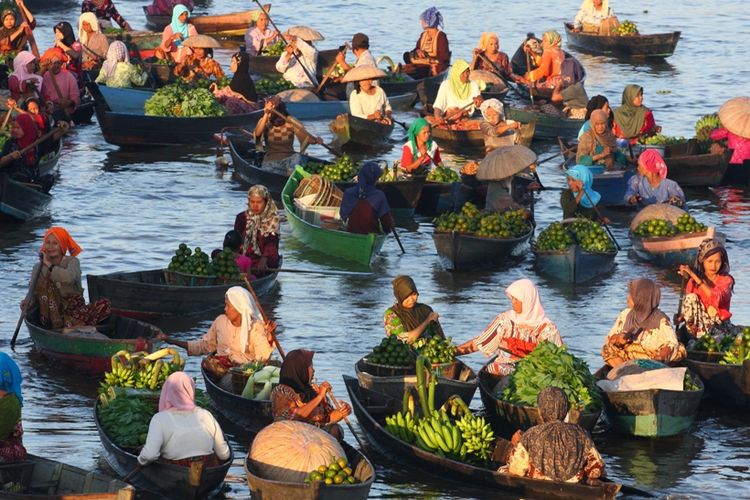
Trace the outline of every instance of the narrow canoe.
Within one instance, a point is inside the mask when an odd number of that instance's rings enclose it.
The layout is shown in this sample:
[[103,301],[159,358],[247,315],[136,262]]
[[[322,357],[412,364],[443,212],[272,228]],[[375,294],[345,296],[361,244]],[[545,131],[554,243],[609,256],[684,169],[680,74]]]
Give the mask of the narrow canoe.
[[[364,358],[355,363],[355,372],[360,386],[364,388],[387,396],[400,401],[403,395],[405,387],[416,387],[417,381],[416,374],[411,374],[400,376],[378,376],[368,372]],[[476,391],[478,382],[476,373],[467,365],[457,360],[459,367],[454,378],[439,377],[435,392],[435,407],[439,408],[454,394],[458,395],[466,404],[470,405]]]
[[24,222],[32,219],[42,214],[52,198],[49,194],[44,193],[39,185],[18,182],[12,179],[6,173],[0,172],[0,220],[19,222]]
[[[166,316],[200,314],[221,310],[224,306],[224,297],[227,290],[234,285],[245,286],[242,280],[212,285],[198,286],[188,286],[169,284],[162,269],[130,272],[118,272],[101,275],[86,275],[90,302],[105,298],[110,300],[113,313],[137,319],[146,319]],[[255,294],[261,297],[275,287],[278,273],[273,273],[252,281]]]
[[216,410],[233,423],[247,430],[256,432],[272,422],[273,418],[270,400],[266,401],[258,401],[242,397],[242,396],[225,390],[201,367],[201,372],[206,388],[206,392]]
[[353,147],[359,150],[363,148],[374,148],[388,144],[390,136],[394,127],[392,123],[389,125],[366,119],[356,117],[348,113],[342,113],[335,118],[334,121],[329,124],[329,128],[335,137],[335,140],[339,146]]
[[532,122],[536,122],[534,136],[535,139],[546,140],[554,140],[559,137],[566,138],[576,138],[585,120],[575,119],[570,119],[546,114],[536,110],[517,108],[507,106],[505,109],[506,117],[524,124]]
[[153,339],[162,331],[153,325],[125,317],[113,315],[97,326],[95,332],[76,330],[69,332],[47,329],[39,324],[37,311],[31,311],[24,319],[31,338],[37,350],[49,359],[74,368],[79,371],[94,373],[102,373],[111,369],[111,356],[122,350],[130,352],[153,350]]
[[[487,372],[486,365],[479,371],[479,384],[480,394],[486,411],[491,417],[493,428],[498,432],[512,434],[516,429],[525,430],[542,422],[537,408],[513,404],[498,398],[495,391],[495,387],[503,378],[496,377]],[[569,422],[578,424],[591,433],[601,414],[601,410],[589,413],[582,413],[576,410],[570,410],[568,416]]]
[[142,64],[144,71],[148,73],[152,79],[156,88],[175,82],[176,78],[173,72],[175,65],[173,64],[160,64],[151,58],[149,61],[144,61]]
[[[282,74],[277,71],[275,66],[280,56],[273,56],[263,55],[261,56],[250,56],[249,61],[249,69],[252,74],[262,77],[278,77]],[[338,53],[338,49],[327,49],[318,51],[318,59],[317,64],[318,72],[317,76],[321,77],[322,68],[327,68],[335,62],[335,58]]]
[[533,225],[527,233],[515,238],[488,238],[454,232],[433,232],[432,236],[440,262],[446,270],[459,271],[479,267],[490,264],[502,264],[507,263],[512,259],[522,256],[524,250],[534,231]]
[[384,419],[392,405],[393,399],[360,387],[356,378],[344,375],[344,379],[354,413],[368,440],[381,454],[397,461],[406,466],[416,465],[428,473],[442,479],[451,479],[462,484],[470,484],[480,487],[485,487],[493,493],[504,493],[520,498],[595,499],[614,499],[620,488],[620,484],[604,482],[597,486],[525,478],[497,472],[497,464],[493,463],[491,468],[483,468],[460,462],[428,452],[399,439],[386,431],[384,427]]
[[[378,182],[376,185],[385,195],[392,213],[395,217],[413,217],[424,188],[426,184],[426,176],[409,176],[408,178],[390,182]],[[355,183],[336,183],[336,186],[344,190],[355,185]]]
[[0,464],[0,489],[2,498],[14,500],[33,499],[58,500],[134,500],[136,491],[133,487],[115,478],[99,473],[85,470],[60,462],[29,454],[24,461]]
[[693,353],[689,351],[686,363],[689,369],[697,374],[704,383],[709,395],[722,406],[737,408],[750,408],[750,360],[745,360],[742,365],[722,364],[715,361],[709,361],[701,359],[695,359]]
[[729,163],[726,172],[722,181],[722,184],[737,185],[744,186],[750,183],[750,158],[741,163]]
[[685,143],[666,145],[664,159],[668,167],[668,177],[683,187],[712,187],[721,183],[727,170],[732,151],[728,150],[721,154],[708,153],[702,154],[698,152],[695,141],[691,139]]
[[194,117],[190,118],[155,116],[146,116],[144,112],[144,104],[154,93],[146,90],[109,88],[89,81],[87,87],[95,99],[97,119],[105,139],[108,143],[120,146],[169,146],[201,143],[212,140],[213,134],[227,127],[254,127],[262,114],[262,109],[251,113],[218,117]]
[[197,498],[205,498],[213,491],[222,485],[234,457],[230,446],[230,457],[223,463],[218,466],[204,468],[199,477],[191,477],[190,472],[191,468],[158,461],[152,463],[147,466],[138,468],[137,455],[117,445],[111,440],[102,427],[98,415],[98,400],[94,410],[94,418],[99,436],[103,446],[103,456],[111,468],[121,477],[126,477],[134,471],[133,476],[128,480],[134,486],[159,493],[164,496],[178,500]]
[[424,96],[432,96],[428,102],[433,102],[436,96],[440,84],[448,74],[448,69],[440,74],[422,79],[412,79],[409,75],[403,74],[406,79],[405,81],[395,82],[382,81],[378,83],[388,96],[414,92],[417,92],[421,99]]
[[666,58],[673,54],[681,34],[680,30],[668,33],[645,35],[638,34],[622,36],[616,35],[603,35],[573,31],[573,24],[564,22],[565,31],[569,46],[584,52],[597,55],[601,54],[626,58]]
[[[333,119],[340,114],[345,113],[349,113],[349,104],[347,100],[334,100],[324,101],[311,101],[285,102],[289,114],[300,120],[327,119]],[[412,92],[399,95],[389,96],[389,101],[394,111],[406,111],[410,109],[416,97],[416,92]]]
[[248,485],[253,498],[257,498],[265,500],[362,500],[367,499],[375,477],[375,468],[365,455],[345,442],[341,442],[354,475],[359,482],[354,484],[327,485],[321,481],[310,484],[287,482],[262,478],[250,458],[246,456],[245,463],[245,469]]
[[[461,122],[465,128],[460,130],[450,129],[440,126],[436,126],[432,127],[432,135],[437,140],[441,147],[451,151],[457,150],[461,151],[466,150],[473,150],[481,152],[485,152],[484,136],[480,129],[481,119],[469,119]],[[519,139],[516,143],[529,147],[535,134],[536,125],[534,121],[522,124],[518,134]]]
[[312,249],[338,258],[365,266],[369,266],[373,258],[380,250],[387,235],[383,234],[357,234],[335,229],[330,229],[310,223],[298,216],[294,206],[293,195],[300,181],[310,175],[300,167],[296,167],[295,170],[289,178],[282,192],[282,202],[294,236]]
[[[219,35],[243,37],[248,28],[255,23],[260,13],[260,8],[224,14],[202,15],[191,15],[188,22],[193,25],[198,33],[208,35]],[[161,31],[171,22],[171,15],[152,15],[147,12],[147,7],[145,5],[143,9],[146,20],[146,26],[150,29]],[[268,12],[271,8],[271,4],[266,4],[262,7]]]
[[460,208],[456,206],[462,184],[461,182],[443,182],[427,181],[424,185],[422,192],[416,207],[416,213],[421,215],[433,217],[442,213]]
[[81,102],[76,108],[71,118],[75,124],[87,124],[91,123],[95,110],[95,102],[92,98],[88,97],[83,97]]
[[[647,437],[662,437],[682,434],[688,431],[694,422],[704,391],[703,383],[694,376],[700,389],[693,391],[661,390],[657,389],[613,392],[602,391],[606,415],[613,428],[624,434]],[[605,365],[594,374],[598,380],[604,379],[610,368]]]
[[706,232],[683,234],[667,237],[658,237],[644,238],[637,236],[631,232],[630,237],[634,254],[640,259],[651,263],[659,267],[675,269],[681,264],[690,265],[694,263],[699,245],[706,239],[715,238],[725,243],[726,238],[724,234],[715,231],[711,226]]

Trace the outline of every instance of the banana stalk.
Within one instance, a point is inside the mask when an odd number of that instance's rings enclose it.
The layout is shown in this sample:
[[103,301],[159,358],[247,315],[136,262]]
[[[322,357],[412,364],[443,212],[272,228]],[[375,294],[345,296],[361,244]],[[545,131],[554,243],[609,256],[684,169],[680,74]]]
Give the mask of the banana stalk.
[[417,390],[423,417],[428,418],[431,414],[430,408],[428,403],[425,385],[425,360],[423,356],[418,356],[416,362]]

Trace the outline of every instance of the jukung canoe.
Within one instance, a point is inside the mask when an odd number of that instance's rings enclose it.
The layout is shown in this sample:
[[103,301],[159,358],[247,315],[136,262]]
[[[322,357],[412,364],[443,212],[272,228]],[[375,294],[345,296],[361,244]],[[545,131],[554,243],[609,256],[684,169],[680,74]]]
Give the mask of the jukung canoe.
[[79,371],[95,373],[102,373],[111,369],[111,356],[122,350],[130,352],[153,350],[153,340],[162,331],[153,325],[125,317],[113,315],[103,322],[97,325],[95,331],[88,327],[84,327],[68,332],[47,329],[39,323],[37,310],[33,310],[25,317],[25,322],[36,350],[51,360],[70,366]]
[[698,151],[696,142],[692,139],[683,143],[666,145],[664,159],[668,167],[667,177],[673,180],[683,187],[712,187],[721,183],[728,168],[731,151],[727,150],[723,153],[702,153]]
[[[251,73],[263,77],[270,77],[277,78],[282,75],[277,71],[275,66],[280,56],[274,56],[262,55],[260,56],[250,56],[249,61],[249,69]],[[318,51],[317,69],[318,67],[318,77],[322,77],[322,73],[323,69],[329,67],[335,62],[335,58],[338,53],[338,49],[327,49]]]
[[261,477],[249,456],[245,457],[245,469],[248,485],[253,498],[268,500],[364,500],[368,498],[370,490],[375,478],[375,468],[365,455],[345,442],[341,442],[348,461],[353,471],[353,476],[360,482],[353,484],[326,485],[322,480],[310,484],[272,480]]
[[428,473],[443,479],[451,479],[463,484],[487,488],[489,492],[502,493],[522,498],[595,499],[614,499],[621,486],[617,483],[603,482],[597,486],[533,479],[497,472],[498,464],[493,463],[488,469],[460,462],[428,452],[399,439],[386,431],[383,424],[389,408],[400,407],[400,400],[395,406],[392,398],[360,387],[356,378],[344,375],[344,379],[354,413],[368,440],[383,455],[396,460],[406,466],[416,465]]
[[378,147],[388,144],[390,136],[394,127],[393,122],[389,125],[375,121],[356,117],[348,113],[342,113],[335,118],[329,125],[330,131],[334,134],[336,143],[340,146],[353,147],[358,149]]
[[[224,307],[224,295],[231,286],[244,286],[244,282],[240,280],[214,284],[189,286],[172,284],[167,281],[164,269],[155,269],[142,271],[109,273],[104,275],[86,275],[90,301],[106,298],[110,300],[113,313],[137,319],[146,319],[166,316],[200,314],[220,310]],[[275,286],[278,273],[273,273],[250,282],[257,296],[263,296]]]
[[310,175],[300,167],[296,167],[295,170],[289,178],[282,192],[282,203],[294,236],[312,249],[338,258],[365,266],[369,266],[374,256],[380,251],[387,235],[383,234],[357,234],[338,229],[334,229],[312,224],[299,216],[296,212],[293,199],[294,192],[303,178]]
[[[704,391],[704,385],[697,377],[693,377],[700,389],[692,391],[685,391],[656,389],[610,392],[602,391],[606,415],[613,428],[622,433],[631,435],[649,437],[660,437],[671,436],[687,432],[694,422]],[[593,375],[599,380],[604,379],[609,371],[609,367],[604,366]]]
[[[198,33],[208,35],[217,35],[243,37],[248,28],[255,23],[260,13],[260,8],[223,14],[201,15],[191,15],[188,22],[193,25]],[[152,15],[148,13],[146,5],[142,7],[146,18],[146,26],[150,29],[161,31],[171,22],[171,15]],[[266,4],[262,7],[268,12],[271,10],[271,4]]]
[[745,360],[742,365],[730,364],[719,364],[719,359],[707,359],[699,353],[688,352],[686,363],[689,369],[698,374],[705,385],[709,396],[722,406],[745,409],[750,407],[750,360]]
[[[322,100],[320,101],[309,101],[285,102],[289,114],[296,118],[301,120],[324,119],[333,119],[340,114],[350,112],[348,100]],[[408,111],[412,106],[416,97],[416,92],[408,92],[403,94],[390,96],[388,98],[392,108],[395,111]]]
[[87,87],[95,100],[97,119],[105,139],[108,143],[120,146],[168,146],[200,143],[210,141],[215,133],[227,127],[254,127],[262,114],[262,109],[250,113],[217,117],[193,117],[189,118],[157,116],[146,116],[144,110],[144,104],[154,93],[146,90],[110,88],[89,81]]
[[576,138],[585,120],[564,118],[564,117],[547,114],[529,107],[525,108],[519,108],[508,106],[505,109],[506,117],[524,124],[532,122],[536,122],[534,133],[534,138],[542,140],[553,140],[559,137],[566,138]]
[[[459,396],[469,406],[476,392],[478,381],[476,373],[467,365],[457,359],[458,366],[453,377],[438,376],[435,391],[435,407],[439,408],[454,394]],[[379,393],[400,401],[406,387],[416,387],[417,381],[416,374],[409,374],[397,376],[381,376],[368,372],[368,366],[364,357],[355,364],[355,371],[360,387]]]
[[564,23],[565,31],[569,46],[584,52],[597,55],[601,54],[627,58],[631,57],[638,58],[664,58],[672,56],[682,32],[678,31],[667,33],[645,35],[639,34],[621,36],[617,35],[603,35],[580,32],[574,32],[572,23]]
[[68,464],[29,454],[24,461],[0,464],[0,496],[5,499],[16,500],[30,499],[61,500],[67,499],[76,500],[134,500],[136,491],[132,486],[112,477],[100,473],[88,471]]
[[129,479],[130,483],[137,487],[156,492],[166,497],[178,500],[198,498],[207,498],[209,494],[221,486],[232,463],[234,456],[230,446],[230,457],[223,463],[217,466],[203,468],[200,474],[191,474],[191,468],[174,464],[157,461],[138,469],[137,455],[115,444],[102,428],[97,411],[99,405],[98,400],[94,410],[94,418],[98,433],[103,446],[103,456],[111,468],[121,477],[125,477],[134,472],[133,476]]
[[273,418],[270,400],[264,401],[258,401],[246,398],[222,388],[202,367],[201,372],[206,388],[206,392],[216,410],[233,423],[247,430],[256,432],[272,422]]
[[[451,129],[440,126],[432,126],[432,135],[437,141],[441,147],[447,150],[477,150],[484,152],[485,148],[483,132],[479,129],[482,119],[470,119],[461,121],[462,129]],[[515,144],[520,144],[529,147],[535,134],[536,125],[534,121],[522,124],[516,135],[517,139]]]
[[675,269],[682,264],[691,265],[695,260],[699,245],[706,239],[715,238],[724,243],[727,237],[710,226],[707,231],[697,233],[681,234],[673,236],[643,238],[630,232],[633,253],[640,259],[651,263],[659,267]]
[[523,250],[533,234],[534,228],[532,225],[526,234],[513,238],[489,238],[460,233],[455,231],[447,232],[434,231],[432,236],[439,259],[444,268],[448,270],[458,271],[477,267],[489,264],[502,264],[519,257],[523,254]]

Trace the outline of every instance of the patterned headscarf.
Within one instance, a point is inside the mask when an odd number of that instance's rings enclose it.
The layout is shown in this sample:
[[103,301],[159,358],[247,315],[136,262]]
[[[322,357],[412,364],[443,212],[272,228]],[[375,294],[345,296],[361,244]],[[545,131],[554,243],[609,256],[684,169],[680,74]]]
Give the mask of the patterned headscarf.
[[421,13],[419,18],[426,23],[427,27],[434,28],[443,27],[443,16],[434,5]]
[[641,327],[645,332],[659,327],[663,318],[668,320],[668,318],[663,312],[659,310],[660,296],[660,290],[658,285],[651,280],[646,278],[631,280],[628,286],[629,294],[634,304],[633,307],[626,317],[623,328],[623,332],[633,332]]
[[[593,176],[590,169],[583,165],[576,165],[566,170],[566,175],[582,182],[584,191],[586,194],[580,199],[580,204],[586,208],[593,208],[601,199],[601,194],[592,189],[593,183]],[[572,193],[577,196],[578,192]]]
[[482,32],[478,44],[478,48],[486,52],[488,50],[489,44],[492,39],[498,39],[498,51],[499,49],[499,38],[497,33],[491,32]]
[[521,279],[514,282],[506,288],[505,293],[509,298],[519,300],[522,304],[522,313],[517,313],[511,309],[507,314],[514,323],[534,327],[550,321],[546,315],[536,286],[528,279]]
[[57,225],[47,230],[44,237],[43,244],[50,235],[54,235],[59,243],[62,255],[69,252],[71,256],[77,256],[83,250],[70,235],[66,229]]
[[626,86],[622,95],[622,105],[614,110],[614,117],[616,122],[622,131],[626,138],[633,138],[638,136],[643,126],[648,109],[644,106],[635,106],[632,101],[639,95],[643,93],[643,87],[632,84]]
[[97,17],[94,12],[85,12],[80,15],[78,21],[78,36],[79,40],[83,45],[87,45],[88,41],[88,34],[83,28],[83,23],[87,21],[90,25],[94,33],[100,32],[100,29]]
[[37,90],[40,90],[43,81],[43,77],[34,73],[29,73],[26,66],[37,58],[29,51],[20,51],[13,60],[13,71],[12,76],[16,76],[20,83],[30,79],[35,80]]
[[0,389],[6,392],[15,394],[18,398],[22,406],[23,404],[23,400],[21,388],[22,376],[19,368],[15,361],[10,356],[4,352],[0,352]]
[[102,66],[102,71],[104,71],[108,79],[114,77],[118,62],[124,62],[129,63],[129,56],[127,47],[121,40],[114,40],[109,46],[105,60]]
[[502,102],[495,98],[494,98],[484,100],[480,107],[480,111],[484,120],[488,122],[490,121],[487,115],[487,110],[491,108],[497,112],[499,116],[499,122],[505,122],[504,106]]
[[243,253],[245,253],[249,247],[253,247],[253,252],[257,255],[261,255],[257,240],[257,233],[260,232],[262,236],[266,236],[279,233],[280,221],[278,213],[278,209],[267,188],[262,185],[254,185],[247,192],[248,197],[255,196],[259,196],[266,200],[266,204],[264,210],[259,214],[254,214],[251,210],[248,201],[248,207],[246,210],[246,216],[245,239],[243,245]]
[[[413,154],[416,156],[418,149],[417,145],[416,138],[420,131],[425,127],[430,127],[429,123],[426,119],[422,118],[417,118],[411,125],[408,130],[407,135],[411,145]],[[426,144],[427,151],[430,151],[432,146],[432,134],[430,134]]]
[[279,376],[279,383],[289,386],[296,392],[301,395],[303,402],[307,402],[315,397],[316,393],[311,384],[309,372],[309,368],[312,367],[314,351],[302,349],[297,349],[288,352],[281,366]]
[[556,30],[551,30],[544,33],[543,37],[543,41],[545,41],[551,46],[560,46],[562,41],[561,36]]
[[720,240],[714,239],[706,239],[700,244],[694,265],[694,271],[702,279],[706,278],[703,264],[706,259],[717,253],[721,254],[722,263],[718,273],[719,275],[728,276],[730,272],[730,266],[727,252],[725,246]]
[[[590,129],[589,129],[596,139],[598,143],[609,148],[613,152],[617,146],[616,143],[616,139],[610,127],[609,118],[608,114],[603,109],[596,109],[591,112],[589,120],[590,120]],[[601,134],[597,134],[595,124],[605,124],[605,131]]]
[[174,41],[175,45],[179,47],[181,46],[183,41],[189,37],[189,26],[187,22],[181,22],[179,18],[183,13],[187,13],[189,18],[190,13],[189,9],[183,4],[178,4],[174,6],[172,13],[172,17],[170,25],[174,34],[182,33],[183,37],[182,40],[178,40]]
[[159,412],[175,409],[179,411],[189,411],[194,409],[196,405],[194,400],[195,390],[195,381],[183,371],[178,371],[171,374],[166,380],[161,390],[159,401]]
[[654,149],[647,149],[639,156],[638,162],[643,164],[646,171],[657,174],[661,179],[665,179],[668,173],[668,169],[664,160],[658,151]]
[[242,319],[240,329],[241,344],[246,350],[248,343],[250,330],[252,327],[253,318],[258,321],[262,321],[262,316],[260,310],[249,292],[245,288],[238,286],[233,286],[227,290],[225,295],[236,311],[240,314]]
[[449,81],[452,92],[457,99],[462,100],[468,99],[470,97],[471,89],[471,82],[463,82],[461,79],[461,75],[470,68],[468,62],[462,59],[458,59],[453,62],[449,72]]

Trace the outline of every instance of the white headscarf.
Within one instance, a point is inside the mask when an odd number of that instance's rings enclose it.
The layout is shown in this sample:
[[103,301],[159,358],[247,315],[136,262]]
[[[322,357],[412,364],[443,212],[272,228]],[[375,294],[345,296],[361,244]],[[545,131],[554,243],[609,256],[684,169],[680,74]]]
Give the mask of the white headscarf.
[[247,349],[249,337],[249,333],[252,326],[253,318],[257,321],[262,321],[262,316],[259,307],[253,299],[251,295],[245,288],[238,286],[233,286],[227,290],[226,295],[232,305],[242,316],[242,322],[240,327],[241,343]]
[[124,62],[129,63],[129,57],[126,45],[122,41],[116,40],[109,45],[105,61],[102,66],[102,71],[104,71],[108,80],[114,76],[118,62]]
[[37,59],[30,51],[20,51],[13,60],[13,71],[12,75],[16,76],[20,83],[25,81],[31,79],[37,82],[37,91],[41,90],[43,79],[40,75],[28,72],[26,66],[30,63]]
[[495,98],[484,100],[480,107],[481,113],[485,121],[490,121],[487,116],[487,110],[491,108],[495,110],[499,115],[499,122],[505,121],[504,106],[502,102]]
[[84,45],[88,45],[88,34],[83,28],[83,22],[88,22],[91,26],[93,32],[100,32],[100,28],[98,20],[96,16],[93,12],[85,12],[80,15],[78,21],[78,37],[80,42]]
[[[583,0],[579,10],[584,10],[588,12],[595,12],[595,8],[593,4],[593,0]],[[597,12],[602,12],[606,15],[609,11],[609,0],[602,0],[602,4],[601,11]]]
[[511,309],[507,314],[511,320],[515,323],[534,327],[550,321],[547,317],[541,303],[537,288],[529,279],[521,279],[512,283],[505,291],[508,297],[518,300],[522,303],[522,313],[517,313]]

